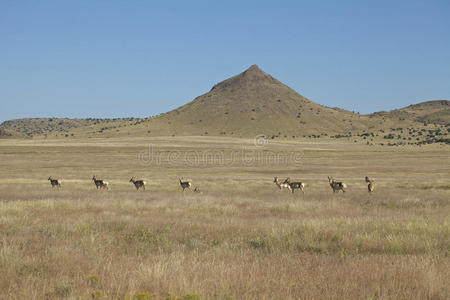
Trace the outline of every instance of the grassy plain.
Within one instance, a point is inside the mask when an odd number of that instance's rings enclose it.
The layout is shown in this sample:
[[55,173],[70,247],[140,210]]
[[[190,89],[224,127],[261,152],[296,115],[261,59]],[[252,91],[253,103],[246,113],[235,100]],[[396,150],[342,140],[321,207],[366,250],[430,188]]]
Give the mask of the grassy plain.
[[[209,137],[162,137],[156,138],[53,140],[0,140],[0,299],[91,299],[143,299],[151,294],[157,299],[184,299],[377,299],[450,299],[450,256],[450,150],[448,146],[432,145],[421,147],[379,147],[324,141],[272,141],[255,146],[253,140]],[[274,176],[306,181],[306,195],[279,190],[272,182]],[[328,174],[349,185],[347,193],[333,194],[327,182]],[[91,180],[94,174],[110,182],[110,191],[96,190]],[[190,180],[202,193],[181,192],[178,178]],[[129,181],[131,175],[143,178],[148,182],[146,191],[137,191]],[[50,175],[63,180],[62,189],[52,189],[47,179]],[[375,180],[375,192],[369,196],[364,179],[367,175]]]

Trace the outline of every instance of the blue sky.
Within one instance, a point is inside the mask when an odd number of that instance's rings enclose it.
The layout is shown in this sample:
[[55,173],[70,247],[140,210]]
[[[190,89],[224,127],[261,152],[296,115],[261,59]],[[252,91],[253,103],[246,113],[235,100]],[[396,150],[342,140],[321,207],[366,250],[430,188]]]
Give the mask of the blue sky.
[[450,1],[217,1],[76,1],[24,1],[0,0],[0,121],[23,117],[140,117],[153,115],[173,109],[208,91],[216,83],[241,72],[254,64],[313,101],[329,106],[337,106],[363,113],[396,108],[426,100],[450,98]]

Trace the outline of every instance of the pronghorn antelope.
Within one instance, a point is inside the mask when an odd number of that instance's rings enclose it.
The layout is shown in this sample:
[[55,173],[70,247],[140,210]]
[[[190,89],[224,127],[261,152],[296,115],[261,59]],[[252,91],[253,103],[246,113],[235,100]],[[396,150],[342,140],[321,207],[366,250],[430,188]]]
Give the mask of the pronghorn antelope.
[[51,176],[47,179],[50,181],[52,187],[54,188],[55,186],[59,188],[61,187],[61,180],[57,179],[53,179]]
[[296,189],[300,189],[304,195],[304,190],[305,184],[302,182],[290,182],[290,178],[288,178],[285,180],[285,184],[286,183],[289,185],[292,192],[293,194],[295,190]]
[[374,181],[369,179],[367,175],[365,178],[366,183],[368,183],[368,192],[370,193],[374,191]]
[[347,186],[346,184],[342,182],[338,182],[333,179],[332,177],[328,177],[329,183],[334,192],[339,192],[339,190],[342,190],[344,194],[345,192],[345,188],[346,190]]
[[146,181],[142,180],[135,180],[135,177],[132,177],[129,182],[132,182],[135,186],[138,191],[141,187],[145,190]]
[[273,181],[277,186],[280,190],[285,188],[292,191],[291,187],[288,182],[288,179],[287,179],[283,182],[281,184],[279,180],[278,182],[278,177],[274,177],[274,181]]
[[184,182],[180,179],[179,178],[180,185],[183,190],[183,193],[185,189],[188,188],[190,189],[191,185],[192,184],[188,181],[184,181]]
[[101,179],[96,179],[98,178],[94,175],[92,179],[94,181],[94,185],[95,184],[97,189],[101,188],[108,189],[109,182],[108,184],[108,182]]

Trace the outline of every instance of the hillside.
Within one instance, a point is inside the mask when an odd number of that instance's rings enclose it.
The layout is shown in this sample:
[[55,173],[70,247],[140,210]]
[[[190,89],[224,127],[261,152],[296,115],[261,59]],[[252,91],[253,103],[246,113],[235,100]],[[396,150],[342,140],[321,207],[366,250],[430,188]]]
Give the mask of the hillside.
[[[241,137],[252,137],[261,134],[274,138],[294,138],[308,136],[350,135],[370,129],[394,126],[398,123],[382,117],[361,115],[337,108],[329,108],[318,104],[306,98],[263,71],[255,64],[240,74],[225,80],[213,86],[209,92],[178,108],[167,113],[141,121],[135,126],[117,128],[113,126],[100,133],[112,136],[129,135],[154,136],[175,135],[221,135]],[[89,135],[98,135],[99,132],[91,128],[87,131]],[[83,130],[75,130],[77,135],[82,135],[87,132]]]
[[385,111],[379,112],[372,114],[375,116],[381,116],[391,118],[407,119],[413,121],[419,122],[440,124],[445,125],[450,124],[450,101],[446,100],[433,100],[411,105],[400,109],[389,111]]
[[[191,102],[157,118],[150,120],[149,128],[158,123],[166,122],[168,132],[179,136],[186,133],[203,134],[225,134],[243,136],[253,136],[259,134],[264,134],[269,136],[288,135],[297,135],[301,134],[346,132],[350,130],[361,129],[366,126],[358,123],[360,116],[344,111],[339,111],[319,105],[304,97],[253,65],[246,71],[238,75],[214,85],[209,92],[195,99]],[[347,123],[340,122],[345,118]]]
[[120,119],[96,119],[92,118],[82,119],[60,118],[24,118],[22,119],[17,119],[6,121],[0,124],[0,129],[8,131],[13,131],[30,137],[32,136],[48,134],[66,133],[76,128],[97,125],[109,125],[135,120],[134,118]]
[[7,138],[16,138],[21,137],[20,135],[15,132],[11,130],[7,130],[2,128],[0,128],[0,139]]

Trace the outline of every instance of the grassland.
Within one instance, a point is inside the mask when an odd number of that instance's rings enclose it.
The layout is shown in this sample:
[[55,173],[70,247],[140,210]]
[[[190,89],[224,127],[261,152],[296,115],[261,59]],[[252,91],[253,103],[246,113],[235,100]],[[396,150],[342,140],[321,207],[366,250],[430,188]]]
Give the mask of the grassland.
[[[341,143],[337,140],[297,141],[272,141],[255,146],[253,140],[211,137],[156,137],[147,138],[0,140],[0,298],[5,299],[96,299],[142,299],[151,294],[157,299],[184,299],[369,299],[450,299],[450,183],[449,146],[429,145],[418,147],[383,147]],[[272,182],[274,176],[306,181],[306,195],[278,190]],[[344,181],[349,187],[347,194],[333,194],[327,182],[328,174]],[[178,178],[190,179],[202,193],[181,192]],[[91,180],[94,174],[109,181],[111,189],[107,191],[96,190]],[[129,180],[131,176],[143,177],[148,183],[147,190],[137,192]],[[47,179],[50,175],[63,179],[62,189],[52,189]],[[375,180],[375,192],[369,196],[364,179],[367,175]]]

